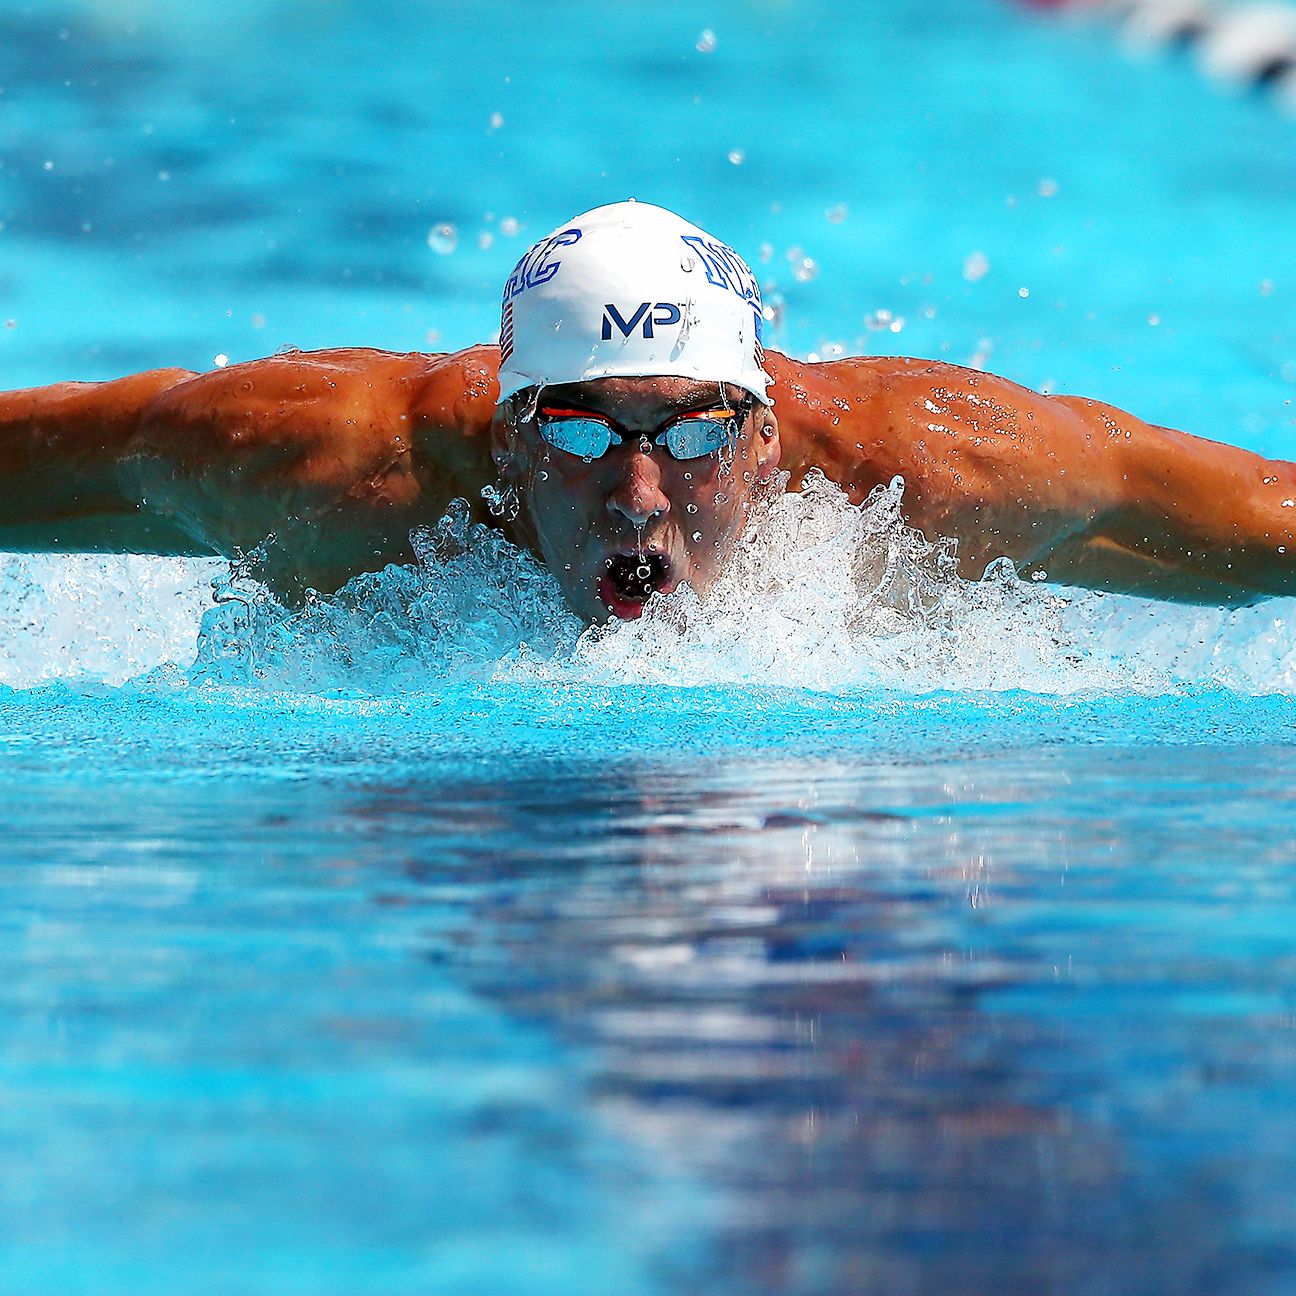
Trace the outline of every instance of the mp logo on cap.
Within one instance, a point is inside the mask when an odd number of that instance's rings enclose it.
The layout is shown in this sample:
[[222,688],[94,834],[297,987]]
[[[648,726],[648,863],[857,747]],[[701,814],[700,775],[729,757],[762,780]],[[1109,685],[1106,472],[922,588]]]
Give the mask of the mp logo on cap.
[[654,338],[654,327],[680,323],[682,316],[680,307],[674,303],[662,302],[641,302],[626,319],[614,304],[605,304],[601,334],[602,340],[610,340],[613,335],[612,331],[614,324],[624,338],[628,338],[638,329],[646,339]]

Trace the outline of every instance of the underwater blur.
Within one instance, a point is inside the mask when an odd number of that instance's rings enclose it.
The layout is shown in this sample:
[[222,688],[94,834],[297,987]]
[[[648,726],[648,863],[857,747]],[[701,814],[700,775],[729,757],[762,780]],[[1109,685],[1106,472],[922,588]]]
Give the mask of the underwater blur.
[[[882,482],[862,507],[815,478],[803,493],[768,497],[718,590],[656,597],[636,622],[584,628],[545,569],[458,505],[414,536],[417,558],[286,608],[257,580],[257,563],[119,555],[0,555],[0,1147],[0,1290],[16,1293],[764,1292],[1283,1293],[1296,1287],[1296,983],[1294,603],[1282,598],[1235,610],[1162,604],[1022,581],[1002,562],[975,583],[957,578],[950,542],[906,527],[903,481]],[[673,207],[738,247],[762,279],[775,345],[805,359],[859,352],[936,356],[1124,406],[1150,419],[1290,459],[1296,370],[1289,247],[1296,125],[1263,96],[1221,93],[1177,52],[1124,52],[1106,22],[985,0],[721,0],[709,6],[264,0],[5,0],[0,9],[0,387],[182,364],[200,370],[295,345],[449,349],[494,336],[500,285],[527,242],[576,210],[631,195]]]

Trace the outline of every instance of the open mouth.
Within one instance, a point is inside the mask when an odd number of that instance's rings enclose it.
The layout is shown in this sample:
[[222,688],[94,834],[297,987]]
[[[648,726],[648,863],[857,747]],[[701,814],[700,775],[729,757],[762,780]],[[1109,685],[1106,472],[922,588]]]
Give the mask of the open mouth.
[[653,594],[664,589],[670,580],[671,565],[664,555],[653,552],[640,553],[632,552],[614,555],[606,561],[606,572],[599,580],[599,591],[601,599],[614,614],[626,620],[641,615],[643,605]]

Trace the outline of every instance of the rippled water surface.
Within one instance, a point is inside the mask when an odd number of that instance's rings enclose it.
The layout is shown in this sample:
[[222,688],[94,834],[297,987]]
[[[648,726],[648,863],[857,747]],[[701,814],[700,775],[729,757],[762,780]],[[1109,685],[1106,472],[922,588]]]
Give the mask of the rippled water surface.
[[[634,624],[583,632],[535,562],[455,512],[418,536],[419,565],[375,573],[295,609],[274,602],[247,563],[93,555],[0,555],[0,1289],[7,1293],[673,1293],[1286,1294],[1296,1288],[1295,613],[1290,599],[1237,610],[1173,607],[1022,583],[1001,567],[974,584],[951,576],[942,545],[905,528],[902,483],[885,483],[862,510],[822,483],[770,505],[708,605],[681,591]],[[393,4],[172,4],[18,0],[0,9],[0,387],[248,357],[288,345],[458,346],[491,335],[498,286],[526,242],[574,211],[629,194],[674,206],[731,241],[759,267],[779,344],[800,355],[884,349],[976,362],[1278,455],[1291,456],[1293,126],[1261,98],[1216,94],[1183,58],[1125,59],[1102,24],[1057,22],[985,0],[829,4],[722,0],[709,7]]]

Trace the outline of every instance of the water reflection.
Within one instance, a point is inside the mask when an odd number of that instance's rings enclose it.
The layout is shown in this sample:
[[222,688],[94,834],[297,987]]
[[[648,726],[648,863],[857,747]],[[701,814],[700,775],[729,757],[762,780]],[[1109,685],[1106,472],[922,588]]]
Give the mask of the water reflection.
[[[712,1259],[711,1290],[831,1292],[1114,1290],[1135,1270],[1142,1290],[1237,1289],[1291,1253],[1240,1240],[1246,1196],[1275,1188],[1291,1165],[1241,1127],[1206,1147],[1198,1138],[1233,1102],[1254,1115],[1255,1097],[1200,1080],[1215,1050],[1250,1052],[1268,1027],[1249,1001],[1185,1010],[1183,997],[1236,990],[1237,961],[1196,945],[1218,860],[1199,823],[1183,822],[1178,765],[1150,778],[1143,757],[1033,754],[1029,761],[1004,757],[914,765],[735,760],[684,773],[648,763],[440,788],[435,806],[416,788],[387,790],[363,804],[362,818],[407,845],[399,858],[414,893],[462,904],[467,922],[437,953],[510,1014],[593,1049],[598,1061],[588,1100],[607,1124],[666,1168],[722,1188],[729,1207]],[[1255,797],[1253,757],[1214,757],[1214,786]],[[1233,851],[1267,850],[1274,864],[1291,845],[1245,829],[1242,814],[1224,839]],[[1261,1069],[1269,1087],[1291,1080],[1291,1058],[1270,1048]],[[1252,961],[1246,980],[1284,984],[1280,969]],[[1291,1102],[1270,1102],[1267,1119],[1292,1129]],[[1214,830],[1230,824],[1228,796],[1216,804]],[[1256,1160],[1243,1178],[1231,1163],[1243,1150]]]

